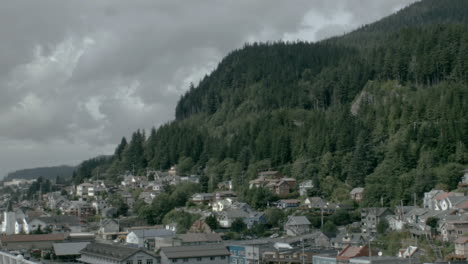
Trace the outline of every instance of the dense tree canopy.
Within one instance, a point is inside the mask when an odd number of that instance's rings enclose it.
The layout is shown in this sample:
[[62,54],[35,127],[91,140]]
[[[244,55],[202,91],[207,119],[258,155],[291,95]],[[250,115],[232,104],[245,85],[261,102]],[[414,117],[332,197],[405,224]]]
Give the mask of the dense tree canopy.
[[[236,190],[244,191],[249,180],[256,177],[259,171],[273,168],[299,179],[312,179],[319,190],[317,194],[340,201],[352,187],[366,186],[364,205],[384,204],[393,205],[402,200],[406,203],[437,185],[449,189],[455,188],[468,159],[468,22],[465,15],[468,10],[468,2],[461,0],[438,1],[428,0],[418,3],[390,17],[344,36],[316,43],[254,43],[232,52],[222,60],[216,70],[203,78],[197,86],[192,85],[187,93],[181,97],[176,109],[176,120],[151,131],[148,137],[140,130],[134,133],[130,141],[122,140],[111,160],[92,160],[83,163],[75,178],[78,182],[91,176],[99,166],[111,180],[127,170],[142,173],[147,169],[167,169],[172,165],[180,163],[183,174],[202,174],[202,191],[213,191],[221,181],[233,180]],[[246,200],[252,200],[254,207],[261,208],[276,198],[261,189],[242,192]],[[167,203],[157,201],[152,206],[168,213]],[[154,215],[151,219],[161,222],[163,217]],[[181,197],[179,204],[187,198]]]

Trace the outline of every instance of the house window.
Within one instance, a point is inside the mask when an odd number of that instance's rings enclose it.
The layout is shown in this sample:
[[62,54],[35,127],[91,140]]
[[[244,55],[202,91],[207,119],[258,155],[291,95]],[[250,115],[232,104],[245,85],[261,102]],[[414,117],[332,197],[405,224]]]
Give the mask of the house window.
[[215,257],[210,257],[210,260],[213,260],[211,261],[215,260]]
[[177,259],[172,259],[172,262],[175,263],[177,262]]
[[183,261],[184,262],[188,262],[189,259],[188,258],[184,258]]
[[226,259],[226,256],[221,256],[222,261],[223,260]]
[[133,260],[128,260],[127,259],[126,264],[133,264]]
[[463,231],[462,230],[458,230],[458,234],[461,234],[459,235],[463,234]]
[[137,260],[137,264],[142,264],[142,260],[140,259],[141,260]]
[[198,260],[196,261],[202,261],[202,258],[200,257],[196,259]]
[[153,264],[153,259],[147,259],[146,264]]

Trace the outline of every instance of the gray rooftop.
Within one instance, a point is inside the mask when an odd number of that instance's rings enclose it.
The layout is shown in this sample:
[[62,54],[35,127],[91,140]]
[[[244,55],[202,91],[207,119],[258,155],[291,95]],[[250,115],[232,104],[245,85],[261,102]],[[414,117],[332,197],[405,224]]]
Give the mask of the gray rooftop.
[[176,234],[173,231],[164,229],[139,229],[135,230],[129,230],[129,233],[134,233],[137,237],[141,238],[152,237],[150,238],[159,237],[168,237],[173,236]]
[[54,243],[53,245],[54,251],[57,256],[79,255],[81,250],[85,248],[91,242],[78,242],[76,243]]
[[211,245],[191,246],[167,247],[161,249],[161,252],[170,259],[179,258],[199,257],[222,256],[229,256],[230,254],[226,246],[217,244],[209,244]]
[[80,252],[82,255],[85,254],[91,255],[99,257],[100,256],[117,260],[122,261],[128,258],[138,252],[144,252],[151,256],[152,254],[146,251],[140,249],[108,244],[98,243],[90,243],[82,250]]
[[309,225],[311,224],[309,220],[304,216],[289,216],[288,219],[287,224],[298,225]]

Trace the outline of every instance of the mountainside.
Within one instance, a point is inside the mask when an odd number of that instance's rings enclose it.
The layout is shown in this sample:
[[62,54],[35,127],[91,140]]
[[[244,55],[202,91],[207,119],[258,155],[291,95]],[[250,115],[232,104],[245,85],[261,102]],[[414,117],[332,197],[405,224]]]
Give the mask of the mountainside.
[[233,179],[236,190],[243,191],[249,180],[255,178],[259,170],[276,169],[299,180],[312,179],[317,188],[314,194],[340,201],[348,199],[347,191],[356,186],[366,186],[364,205],[371,205],[383,203],[389,205],[411,202],[414,194],[421,197],[423,192],[435,187],[447,189],[455,189],[468,160],[468,18],[464,15],[468,10],[468,0],[424,0],[376,23],[365,26],[349,34],[316,43],[286,43],[250,44],[227,55],[213,72],[182,96],[176,108],[176,120],[150,132],[148,138],[143,130],[135,132],[129,142],[123,139],[111,159],[95,163],[85,172],[78,169],[75,181],[80,181],[98,171],[105,171],[110,179],[127,170],[165,169],[177,163],[180,172],[203,174],[208,183],[203,187],[207,192],[215,189],[218,182]]
[[72,178],[72,175],[76,167],[71,166],[67,166],[63,165],[64,166],[45,167],[26,169],[15,171],[10,173],[6,176],[4,180],[7,181],[14,179],[36,179],[40,177],[44,179],[55,180],[59,175],[63,179],[68,179]]

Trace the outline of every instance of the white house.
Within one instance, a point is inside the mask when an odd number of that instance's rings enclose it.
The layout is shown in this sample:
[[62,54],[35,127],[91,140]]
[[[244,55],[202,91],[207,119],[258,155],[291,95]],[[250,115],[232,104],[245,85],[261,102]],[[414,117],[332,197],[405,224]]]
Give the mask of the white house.
[[148,243],[154,243],[154,242],[157,238],[172,237],[175,235],[175,232],[165,229],[159,229],[151,228],[149,229],[145,229],[129,230],[129,232],[126,238],[126,244],[131,245],[133,245],[142,248],[148,248]]
[[299,190],[300,196],[307,196],[308,189],[309,190],[314,188],[313,182],[312,180],[308,180],[303,182],[299,184]]
[[87,196],[91,197],[95,196],[95,188],[93,184],[89,183],[82,183],[76,187],[76,192],[77,196],[84,197],[82,196]]
[[213,202],[212,207],[212,211],[215,212],[221,212],[226,210],[230,208],[231,208],[232,204],[233,204],[234,200],[230,198],[227,198],[225,199]]

